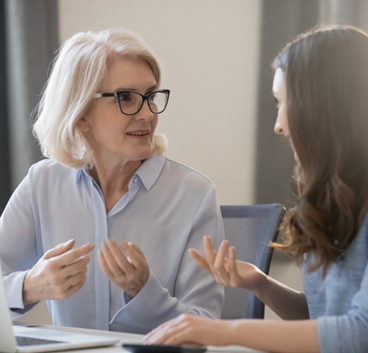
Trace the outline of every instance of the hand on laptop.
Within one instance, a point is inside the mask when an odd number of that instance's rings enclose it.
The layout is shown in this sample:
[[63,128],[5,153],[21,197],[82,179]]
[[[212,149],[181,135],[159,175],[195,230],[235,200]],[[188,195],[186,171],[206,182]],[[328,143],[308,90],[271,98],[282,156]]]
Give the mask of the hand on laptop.
[[119,245],[113,239],[109,239],[103,243],[98,254],[98,258],[101,268],[107,277],[116,285],[123,289],[126,294],[132,299],[139,293],[149,278],[149,267],[143,252],[134,244],[121,241]]
[[86,279],[87,265],[90,260],[89,253],[93,250],[95,245],[90,243],[74,249],[75,240],[71,240],[47,251],[44,255],[26,274],[23,285],[23,301],[24,305],[33,303],[47,299],[64,299],[69,297],[79,290],[84,284]]
[[[233,344],[235,341],[233,332],[237,329],[236,321],[228,320],[215,320],[196,316],[188,314],[182,314],[162,324],[153,330],[144,337],[143,343],[149,345],[198,345],[205,346],[209,345],[218,346],[223,346]],[[228,352],[232,350],[225,350]]]

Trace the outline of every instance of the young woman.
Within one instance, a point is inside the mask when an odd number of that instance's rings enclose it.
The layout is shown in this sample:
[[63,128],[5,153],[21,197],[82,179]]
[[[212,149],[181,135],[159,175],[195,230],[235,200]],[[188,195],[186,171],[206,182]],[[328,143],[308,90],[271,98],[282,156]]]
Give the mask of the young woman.
[[183,313],[212,318],[220,318],[225,291],[204,271],[200,271],[187,252],[188,247],[200,247],[203,234],[214,234],[218,246],[223,239],[223,226],[215,187],[208,178],[190,168],[165,157],[166,139],[155,133],[159,115],[165,110],[169,99],[169,90],[160,88],[161,74],[158,62],[137,34],[120,29],[90,33],[78,33],[64,43],[57,57],[39,107],[39,114],[34,126],[34,132],[47,159],[33,165],[11,198],[0,219],[0,255],[8,301],[14,315],[28,312],[36,302],[46,299],[55,324],[70,326],[141,333],[146,333],[162,323]]
[[277,248],[294,253],[303,264],[305,294],[294,291],[269,277],[250,264],[235,260],[235,249],[230,246],[228,259],[226,255],[228,244],[225,240],[215,254],[209,237],[204,237],[205,259],[194,250],[190,250],[193,257],[220,283],[253,291],[260,299],[280,316],[285,321],[261,320],[242,320],[214,321],[183,315],[161,326],[146,336],[145,343],[166,344],[195,343],[206,345],[243,345],[264,351],[281,352],[349,352],[362,353],[368,351],[368,140],[368,34],[358,29],[346,26],[340,26],[311,31],[299,37],[285,48],[274,61],[275,72],[273,90],[278,109],[275,131],[289,140],[296,159],[295,174],[299,190],[299,194],[294,207],[288,213],[283,226],[286,239],[283,245],[274,244]]

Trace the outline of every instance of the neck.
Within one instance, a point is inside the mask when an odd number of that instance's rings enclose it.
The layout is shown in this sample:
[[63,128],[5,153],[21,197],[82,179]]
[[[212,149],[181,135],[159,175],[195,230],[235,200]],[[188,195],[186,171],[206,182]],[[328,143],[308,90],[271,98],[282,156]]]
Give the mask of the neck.
[[121,198],[128,190],[130,180],[141,165],[144,161],[130,161],[125,163],[113,166],[107,164],[103,165],[96,163],[90,170],[90,174],[94,179],[99,186],[104,196],[105,201],[106,211],[109,212],[113,207]]

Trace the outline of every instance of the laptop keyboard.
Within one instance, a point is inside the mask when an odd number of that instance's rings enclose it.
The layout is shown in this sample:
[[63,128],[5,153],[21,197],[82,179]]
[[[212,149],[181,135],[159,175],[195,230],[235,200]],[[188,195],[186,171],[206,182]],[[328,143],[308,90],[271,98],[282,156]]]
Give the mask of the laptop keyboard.
[[43,339],[28,337],[20,336],[16,336],[17,345],[20,346],[28,346],[37,345],[54,344],[63,343],[65,342],[52,340]]

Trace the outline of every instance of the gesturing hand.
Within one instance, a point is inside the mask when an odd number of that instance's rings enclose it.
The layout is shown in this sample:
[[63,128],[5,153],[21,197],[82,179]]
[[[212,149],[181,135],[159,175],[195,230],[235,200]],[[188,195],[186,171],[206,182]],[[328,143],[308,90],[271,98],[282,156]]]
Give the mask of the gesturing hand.
[[189,249],[189,252],[202,268],[206,270],[216,281],[217,283],[235,287],[243,287],[251,290],[258,285],[259,280],[263,277],[263,273],[255,266],[249,263],[238,260],[236,258],[235,248],[233,246],[229,248],[229,257],[226,259],[226,255],[229,245],[227,240],[222,241],[217,253],[214,251],[210,236],[204,236],[203,241],[205,254],[205,258],[200,255],[195,249]]
[[98,260],[102,270],[109,279],[115,284],[124,290],[127,295],[131,298],[134,298],[141,290],[149,278],[149,266],[142,251],[134,244],[121,241],[119,245],[113,239],[109,239],[103,243],[98,254]]
[[89,254],[94,248],[94,244],[89,243],[75,249],[72,249],[75,243],[75,239],[62,244],[46,252],[36,264],[26,274],[23,285],[23,301],[24,305],[34,303],[46,299],[64,299],[69,297],[78,291],[83,285],[86,279],[87,265],[90,260]]

